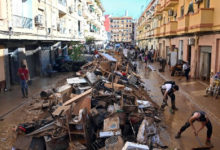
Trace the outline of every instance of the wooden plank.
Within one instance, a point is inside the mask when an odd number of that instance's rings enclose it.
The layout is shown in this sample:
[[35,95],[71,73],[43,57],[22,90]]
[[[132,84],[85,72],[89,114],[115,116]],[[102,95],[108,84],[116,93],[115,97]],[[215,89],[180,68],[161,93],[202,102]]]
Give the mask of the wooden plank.
[[124,89],[126,87],[123,85],[114,83],[112,87],[112,83],[105,83],[104,86],[108,88],[113,88],[114,87],[116,89]]
[[76,102],[76,104],[73,110],[73,113],[71,114],[78,115],[80,110],[81,109],[82,109],[86,108],[89,113],[91,109],[91,96],[87,95],[89,96],[84,97],[78,100],[80,101]]
[[69,105],[81,98],[91,93],[92,91],[92,89],[90,89],[81,94],[76,96],[71,99],[67,101],[63,104],[64,106]]
[[54,115],[52,116],[58,116],[62,113],[63,114],[68,110],[70,109],[71,105],[67,105],[69,106],[61,106],[56,109],[52,114]]

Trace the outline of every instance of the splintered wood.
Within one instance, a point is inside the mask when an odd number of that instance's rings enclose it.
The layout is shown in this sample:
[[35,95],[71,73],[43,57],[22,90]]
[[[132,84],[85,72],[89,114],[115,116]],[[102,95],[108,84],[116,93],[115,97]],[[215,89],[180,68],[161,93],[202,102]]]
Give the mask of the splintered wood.
[[78,95],[67,101],[63,104],[64,106],[69,105],[74,102],[87,95],[91,93],[92,91],[92,89],[90,89],[85,92],[79,95]]

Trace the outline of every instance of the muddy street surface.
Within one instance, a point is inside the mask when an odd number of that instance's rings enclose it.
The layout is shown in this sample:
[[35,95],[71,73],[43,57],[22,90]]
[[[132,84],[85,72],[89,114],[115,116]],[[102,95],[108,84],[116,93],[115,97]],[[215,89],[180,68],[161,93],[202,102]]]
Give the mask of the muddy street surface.
[[16,134],[14,130],[15,126],[16,126],[21,123],[26,122],[30,122],[34,119],[37,119],[38,114],[42,113],[41,110],[31,111],[32,112],[28,111],[30,109],[30,105],[35,102],[40,95],[39,94],[41,90],[44,90],[48,88],[54,88],[66,82],[66,78],[71,76],[74,74],[72,73],[60,73],[55,76],[51,78],[37,78],[29,88],[29,98],[27,99],[23,99],[21,98],[21,94],[20,87],[18,86],[14,86],[12,91],[0,94],[0,112],[1,116],[4,116],[2,121],[0,121],[0,150],[11,150],[14,142],[16,138]]
[[[204,89],[207,85],[198,83],[192,80],[188,82],[185,81],[184,77],[177,77],[171,78],[168,72],[163,73],[157,72],[158,68],[157,63],[151,64],[156,70],[156,71],[153,71],[146,66],[146,64],[138,63],[138,69],[137,74],[140,75],[145,84],[145,88],[146,92],[151,100],[160,106],[162,102],[162,95],[160,90],[160,86],[164,83],[165,80],[175,80],[178,85],[180,85],[180,90],[176,94],[176,105],[179,109],[175,114],[171,114],[169,110],[170,104],[170,98],[168,101],[168,106],[163,113],[164,127],[162,131],[161,137],[164,143],[164,144],[168,145],[170,150],[172,150],[176,148],[182,150],[189,150],[196,147],[200,146],[195,136],[191,127],[186,130],[182,135],[181,139],[175,139],[174,137],[181,127],[195,110],[203,110],[207,112],[210,119],[213,125],[213,131],[212,142],[214,146],[213,150],[220,150],[220,124],[219,120],[220,116],[219,108],[220,100],[214,100],[210,97],[204,97]],[[0,108],[1,115],[8,113],[0,123],[0,150],[10,150],[16,137],[13,128],[17,125],[24,122],[29,122],[33,120],[33,118],[37,120],[38,114],[42,113],[41,110],[32,111],[30,112],[28,111],[32,101],[34,101],[36,97],[39,97],[40,90],[47,88],[52,88],[61,85],[65,82],[65,78],[71,76],[73,73],[68,73],[70,74],[60,75],[55,77],[51,79],[46,78],[44,79],[37,79],[30,88],[30,92],[33,95],[28,99],[21,99],[19,87],[13,87],[17,89],[10,93],[6,93],[6,95],[0,95],[0,97],[7,97],[4,100],[0,99]],[[203,143],[205,143],[206,137],[206,127],[199,133],[199,137]],[[195,123],[197,130],[201,124]],[[13,108],[17,108],[15,111],[9,112]]]
[[[175,135],[179,130],[185,123],[192,113],[197,110],[203,110],[207,112],[213,126],[213,131],[212,142],[214,146],[213,150],[220,150],[220,123],[218,119],[219,114],[218,109],[216,112],[215,102],[218,106],[220,102],[219,100],[209,101],[213,98],[208,98],[204,97],[204,90],[200,90],[201,88],[192,83],[194,81],[186,82],[184,77],[179,78],[177,84],[181,84],[180,89],[176,94],[176,105],[179,109],[174,115],[170,113],[169,109],[167,106],[164,112],[164,119],[166,128],[170,135],[165,135],[166,142],[169,146],[174,148],[178,148],[182,150],[188,150],[200,146],[196,138],[193,133],[193,131],[191,127],[186,130],[182,135],[180,139],[175,139]],[[138,73],[143,79],[145,83],[145,87],[149,94],[152,100],[159,105],[161,105],[163,99],[161,94],[160,87],[164,82],[166,80],[172,79],[173,78],[168,78],[164,75],[158,72],[156,63],[151,65],[155,67],[156,71],[150,70],[144,63],[138,63]],[[201,139],[202,143],[205,143],[206,137],[206,126],[199,134],[199,138]],[[200,124],[195,122],[196,129],[200,128]],[[171,106],[169,98],[168,103],[169,107]],[[202,99],[206,99],[206,101],[202,101]],[[197,90],[195,93],[195,88]],[[197,98],[200,97],[200,99]]]

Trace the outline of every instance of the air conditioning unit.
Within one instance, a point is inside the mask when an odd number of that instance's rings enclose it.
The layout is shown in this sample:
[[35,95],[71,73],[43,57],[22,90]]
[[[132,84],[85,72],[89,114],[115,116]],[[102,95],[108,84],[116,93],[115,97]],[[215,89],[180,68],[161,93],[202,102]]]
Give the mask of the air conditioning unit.
[[174,15],[174,11],[172,10],[168,10],[168,14],[169,16],[173,16]]
[[37,15],[35,18],[35,24],[38,25],[43,25],[42,16],[43,15]]
[[73,11],[74,11],[72,6],[69,6],[69,13],[73,13]]
[[188,43],[190,45],[195,45],[195,38],[189,38]]
[[198,4],[202,2],[204,0],[195,0],[195,3]]

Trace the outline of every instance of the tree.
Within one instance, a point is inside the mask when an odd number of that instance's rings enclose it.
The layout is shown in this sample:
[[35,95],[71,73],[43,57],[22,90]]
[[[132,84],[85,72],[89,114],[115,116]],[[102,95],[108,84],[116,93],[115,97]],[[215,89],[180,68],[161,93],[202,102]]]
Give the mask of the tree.
[[93,37],[86,37],[86,44],[89,45],[94,44],[95,38]]
[[82,61],[83,59],[82,55],[83,51],[82,53],[83,47],[83,45],[78,42],[73,42],[72,41],[71,46],[69,46],[68,52],[70,56],[70,58],[74,61]]

